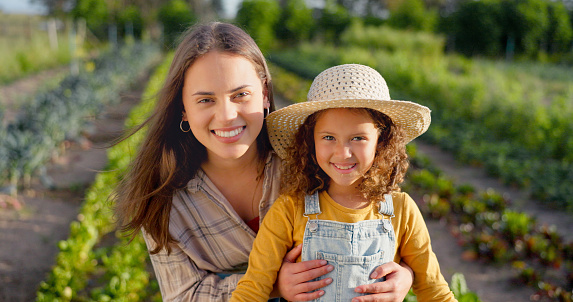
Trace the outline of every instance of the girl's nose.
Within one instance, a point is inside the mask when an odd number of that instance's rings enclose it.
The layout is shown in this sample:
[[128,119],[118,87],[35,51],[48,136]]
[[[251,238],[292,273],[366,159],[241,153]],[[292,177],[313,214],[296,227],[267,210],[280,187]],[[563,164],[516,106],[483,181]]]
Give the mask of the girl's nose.
[[352,152],[350,147],[348,144],[344,143],[338,143],[336,147],[336,155],[340,156],[343,158],[349,158],[352,156]]

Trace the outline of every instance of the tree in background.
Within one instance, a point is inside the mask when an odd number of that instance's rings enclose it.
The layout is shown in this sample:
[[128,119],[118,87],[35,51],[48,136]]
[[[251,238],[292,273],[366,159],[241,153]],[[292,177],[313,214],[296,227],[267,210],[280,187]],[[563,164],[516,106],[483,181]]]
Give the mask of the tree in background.
[[425,3],[421,0],[403,0],[393,11],[392,9],[387,23],[394,28],[427,31],[433,31],[438,18],[437,12],[433,10],[426,10]]
[[277,24],[277,37],[282,40],[292,43],[307,41],[310,37],[315,25],[311,9],[307,7],[305,0],[287,0],[281,14],[280,20]]
[[503,32],[500,23],[501,18],[499,6],[496,2],[488,1],[468,1],[461,5],[455,14],[451,15],[449,19],[445,19],[446,32],[450,35],[456,50],[467,56],[482,55],[497,56],[502,53],[501,44]]
[[551,2],[548,4],[549,24],[546,36],[547,40],[547,52],[552,54],[557,53],[565,53],[571,50],[571,45],[573,37],[573,24],[571,23],[571,19],[565,6],[562,2]]
[[161,6],[158,11],[157,20],[162,24],[163,28],[164,47],[168,49],[174,48],[181,33],[197,20],[197,19],[185,1],[181,0],[170,0],[170,1]]
[[117,19],[118,21],[118,26],[122,36],[132,35],[134,37],[138,39],[142,38],[142,34],[144,27],[144,21],[141,12],[137,6],[133,5],[130,5],[119,11]]
[[342,33],[351,23],[352,19],[350,14],[348,10],[343,6],[339,4],[332,1],[327,1],[325,6],[318,21],[318,27],[317,31],[323,35],[325,41],[338,42]]
[[543,36],[546,32],[549,24],[547,9],[547,2],[542,0],[510,0],[506,1],[500,1],[503,14],[502,28],[503,26],[507,39],[508,51],[512,50],[510,45],[514,44],[516,53],[522,54],[526,57],[533,58],[539,52]]
[[244,0],[241,5],[237,13],[235,20],[245,31],[251,35],[256,42],[263,53],[265,53],[273,47],[275,42],[275,28],[280,16],[280,8],[277,0]]
[[89,30],[98,38],[103,39],[107,36],[107,27],[109,20],[109,16],[110,16],[107,4],[105,1],[95,0],[77,0],[75,7],[72,9],[71,13],[74,19],[84,19]]
[[[504,56],[509,59],[515,56],[526,59],[534,59],[545,58],[544,54],[568,54],[571,50],[571,41],[573,37],[573,29],[567,10],[562,2],[552,2],[544,0],[484,0],[480,1],[465,1],[449,16],[441,20],[440,29],[448,34],[449,44],[454,44],[454,49],[468,56],[481,55],[496,57]],[[560,55],[554,55],[554,59],[558,59]]]

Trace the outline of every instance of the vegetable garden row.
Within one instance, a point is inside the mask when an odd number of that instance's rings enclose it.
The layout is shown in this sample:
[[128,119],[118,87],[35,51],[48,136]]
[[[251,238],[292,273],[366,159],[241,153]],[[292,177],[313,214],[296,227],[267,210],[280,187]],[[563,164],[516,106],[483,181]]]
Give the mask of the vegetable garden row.
[[105,106],[115,104],[120,100],[119,93],[134,83],[140,74],[152,64],[159,53],[159,49],[151,44],[131,43],[117,49],[108,51],[96,59],[84,62],[82,72],[65,77],[56,88],[40,93],[31,101],[25,104],[14,121],[0,124],[0,171],[4,171],[0,176],[0,188],[15,196],[19,187],[28,185],[32,176],[39,176],[45,186],[52,186],[51,180],[46,176],[46,164],[55,156],[62,152],[64,142],[68,140],[80,140],[98,115],[102,113]]

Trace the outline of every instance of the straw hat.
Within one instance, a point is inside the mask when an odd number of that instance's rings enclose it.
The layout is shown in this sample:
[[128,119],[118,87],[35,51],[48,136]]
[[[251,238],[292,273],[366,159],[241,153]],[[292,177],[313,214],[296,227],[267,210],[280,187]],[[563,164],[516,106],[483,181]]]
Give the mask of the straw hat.
[[430,108],[411,102],[405,101],[391,100],[386,82],[376,70],[367,66],[356,64],[346,64],[329,68],[320,73],[314,80],[308,93],[307,101],[290,105],[273,112],[266,118],[270,141],[273,148],[281,158],[286,158],[285,150],[294,139],[295,134],[308,116],[320,110],[334,108],[369,108],[380,111],[390,117],[395,124],[404,130],[406,144],[426,131],[431,123]]

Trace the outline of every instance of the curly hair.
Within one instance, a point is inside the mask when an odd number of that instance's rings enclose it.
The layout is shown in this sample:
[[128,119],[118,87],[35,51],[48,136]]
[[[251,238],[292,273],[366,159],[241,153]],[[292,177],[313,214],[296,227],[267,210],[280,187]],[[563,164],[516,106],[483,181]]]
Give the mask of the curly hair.
[[[381,112],[367,108],[346,108],[346,109],[366,114],[371,118],[379,133],[378,141],[374,161],[371,167],[365,174],[358,188],[365,198],[372,201],[377,200],[382,200],[384,194],[400,190],[399,184],[403,182],[409,163],[401,128],[397,127],[388,116]],[[298,200],[304,200],[305,195],[328,189],[330,178],[318,165],[315,154],[314,129],[319,118],[328,108],[310,115],[296,133],[293,143],[287,149],[287,158],[283,160],[281,183],[281,194],[292,196]]]

